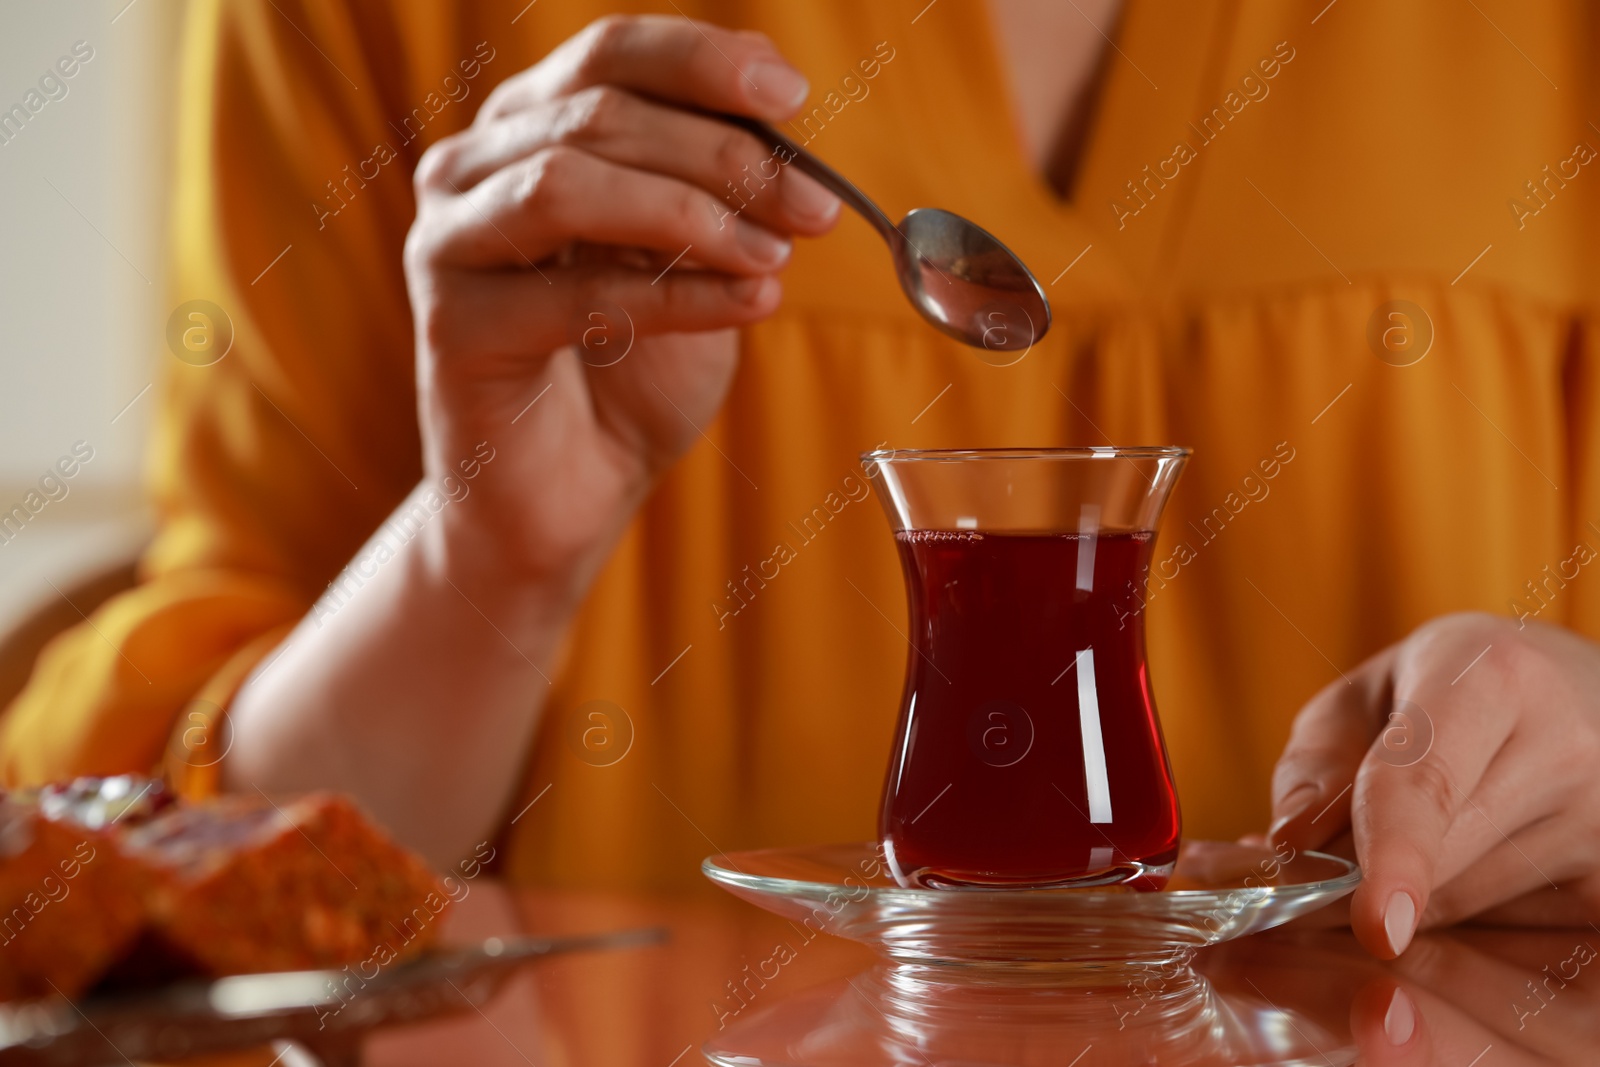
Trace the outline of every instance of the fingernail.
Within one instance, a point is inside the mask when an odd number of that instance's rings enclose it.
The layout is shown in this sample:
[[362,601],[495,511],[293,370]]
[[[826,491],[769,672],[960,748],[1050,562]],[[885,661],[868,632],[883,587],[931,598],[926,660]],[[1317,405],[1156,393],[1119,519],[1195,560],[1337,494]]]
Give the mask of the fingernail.
[[1398,891],[1391,896],[1385,909],[1383,919],[1386,936],[1389,946],[1395,956],[1399,956],[1409,944],[1415,931],[1416,907],[1411,897],[1403,891]]
[[740,221],[736,226],[736,234],[739,245],[752,260],[762,266],[775,267],[786,261],[789,255],[791,247],[790,242],[778,237],[762,227]]
[[1415,1032],[1416,1012],[1414,1004],[1404,991],[1396,986],[1384,1018],[1384,1029],[1390,1044],[1398,1047],[1407,1043]]
[[811,221],[823,221],[831,218],[839,212],[841,205],[839,199],[812,178],[796,169],[790,168],[783,173],[783,194],[792,214],[799,218]]
[[1291,790],[1278,807],[1282,814],[1270,826],[1268,836],[1269,840],[1274,839],[1287,824],[1308,809],[1320,792],[1320,787],[1314,783],[1304,783]]
[[787,109],[793,109],[803,103],[809,93],[809,85],[804,76],[788,65],[767,60],[758,60],[745,68],[744,75],[760,97]]
[[728,291],[735,300],[745,303],[756,303],[762,294],[767,283],[767,279],[764,275],[731,279],[727,284]]

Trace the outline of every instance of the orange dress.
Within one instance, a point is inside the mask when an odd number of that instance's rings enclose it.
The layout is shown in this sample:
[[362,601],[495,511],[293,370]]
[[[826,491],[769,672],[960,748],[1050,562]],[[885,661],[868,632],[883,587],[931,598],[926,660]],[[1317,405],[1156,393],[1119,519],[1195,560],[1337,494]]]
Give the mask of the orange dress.
[[[857,218],[796,251],[780,312],[743,333],[743,360],[725,410],[639,513],[577,619],[512,813],[544,793],[501,842],[512,879],[562,885],[688,885],[712,850],[871,837],[906,657],[902,579],[879,506],[851,491],[867,448],[1181,442],[1196,452],[1171,505],[1147,604],[1154,679],[1190,836],[1230,837],[1264,825],[1270,773],[1297,708],[1317,689],[1433,615],[1465,608],[1529,614],[1600,636],[1600,581],[1584,563],[1600,543],[1596,285],[1596,14],[1582,4],[1248,4],[1232,0],[1128,4],[1071,203],[1054,199],[1019,150],[986,7],[978,0],[748,2],[359,4],[277,1],[194,4],[183,74],[172,303],[206,298],[225,310],[236,332],[230,353],[210,367],[170,360],[151,465],[163,520],[139,585],[54,642],[0,728],[0,766],[8,783],[169,764],[195,790],[214,779],[175,759],[186,729],[217,710],[419,478],[411,331],[399,253],[414,209],[408,173],[426,144],[467,124],[492,84],[533,62],[604,10],[653,8],[766,31],[812,80],[812,102],[793,132],[897,214],[935,205],[969,216],[1010,243],[1048,284],[1056,326],[1018,365],[995,368],[925,326],[898,293],[884,248]],[[599,699],[622,709],[632,748],[607,767],[580,758],[570,741],[578,708]],[[781,545],[793,554],[773,579],[742,584]]]

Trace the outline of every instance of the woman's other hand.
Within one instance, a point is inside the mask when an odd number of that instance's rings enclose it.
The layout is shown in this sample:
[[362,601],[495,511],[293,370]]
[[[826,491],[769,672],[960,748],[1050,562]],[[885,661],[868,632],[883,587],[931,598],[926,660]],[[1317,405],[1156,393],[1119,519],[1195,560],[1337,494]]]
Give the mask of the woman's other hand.
[[1562,628],[1483,614],[1438,617],[1328,686],[1301,711],[1275,773],[1272,839],[1304,850],[1323,847],[1349,833],[1365,876],[1350,902],[1351,925],[1362,944],[1377,956],[1391,959],[1404,951],[1416,929],[1480,917],[1525,924],[1586,923],[1600,914],[1600,647]]

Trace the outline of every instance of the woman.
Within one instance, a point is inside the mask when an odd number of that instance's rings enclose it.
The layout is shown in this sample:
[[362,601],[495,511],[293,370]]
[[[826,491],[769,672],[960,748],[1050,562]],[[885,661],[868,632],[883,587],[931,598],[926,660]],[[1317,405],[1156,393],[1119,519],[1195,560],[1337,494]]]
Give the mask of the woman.
[[[1368,876],[1350,905],[1356,935],[1380,957],[1402,953],[1417,926],[1488,914],[1548,923],[1594,916],[1600,599],[1585,567],[1599,545],[1593,246],[1591,14],[1577,5],[1507,23],[1450,6],[1052,5],[1041,0],[809,5],[805,11],[709,1],[598,21],[600,5],[462,4],[448,11],[281,2],[197,5],[188,41],[178,195],[177,299],[209,299],[232,320],[231,352],[171,366],[155,463],[165,518],[138,587],[56,642],[3,725],[8,781],[166,765],[190,790],[340,787],[441,862],[495,839],[511,879],[579,885],[685,884],[707,851],[869,837],[905,654],[899,577],[882,519],[861,498],[857,454],[866,448],[1180,442],[1196,447],[1148,584],[1129,591],[1128,611],[1149,611],[1153,665],[1191,837],[1231,837],[1264,827],[1298,849],[1351,838]],[[780,122],[896,213],[924,204],[958,211],[1003,236],[1049,285],[1056,326],[1017,364],[1000,367],[928,330],[896,290],[884,249],[824,192],[706,111],[730,111]]]

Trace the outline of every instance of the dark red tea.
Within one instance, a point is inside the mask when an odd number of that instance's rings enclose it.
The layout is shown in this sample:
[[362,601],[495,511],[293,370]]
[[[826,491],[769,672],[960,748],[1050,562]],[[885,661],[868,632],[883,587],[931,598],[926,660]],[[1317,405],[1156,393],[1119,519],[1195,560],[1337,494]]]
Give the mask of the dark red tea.
[[1154,533],[1002,535],[978,531],[912,530],[896,534],[909,592],[913,644],[898,734],[903,746],[892,757],[879,826],[893,867],[903,878],[924,885],[1130,884],[1142,889],[1160,889],[1176,856],[1180,832],[1178,804],[1148,682],[1142,618],[1117,611],[1117,596],[1140,578],[1152,555]]

